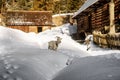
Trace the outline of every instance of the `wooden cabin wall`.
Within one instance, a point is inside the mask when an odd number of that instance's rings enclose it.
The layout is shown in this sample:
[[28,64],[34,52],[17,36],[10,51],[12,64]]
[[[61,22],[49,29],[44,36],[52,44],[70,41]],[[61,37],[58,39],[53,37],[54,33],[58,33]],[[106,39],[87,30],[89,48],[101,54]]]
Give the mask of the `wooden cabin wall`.
[[80,29],[81,31],[84,26],[83,25],[83,21],[84,23],[83,17],[79,17],[77,20],[77,31],[80,32]]
[[[34,26],[7,26],[7,27],[20,30],[26,32],[33,32],[38,33],[46,30],[51,29],[51,26],[40,26],[42,27]],[[42,30],[39,30],[40,29]]]
[[10,28],[17,29],[21,30],[25,32],[29,32],[29,26],[7,26]]
[[109,18],[109,4],[106,4],[102,6],[103,7],[98,8],[93,12],[91,13],[92,17],[91,20],[92,24],[90,25],[92,25],[92,29],[95,30],[99,30],[103,28],[105,26],[109,26],[110,21]]
[[80,27],[80,18],[78,18],[76,19],[77,25],[77,34],[79,31],[79,27],[80,29],[79,25]]
[[102,7],[102,27],[107,26],[111,25],[110,24],[110,20],[109,16],[110,18],[109,11],[109,4],[110,3],[106,4]]
[[85,30],[88,30],[89,28],[89,21],[88,16],[85,16],[84,19],[84,24]]
[[29,26],[29,32],[33,32],[38,33],[38,26]]
[[[77,24],[78,30],[78,32],[84,31],[88,32],[92,32],[94,30],[100,30],[105,26],[109,26],[110,21],[109,18],[109,4],[106,4],[98,8],[91,13],[88,13],[91,15],[87,15],[81,16],[77,19],[77,23],[78,25]],[[89,18],[90,16],[90,20]]]
[[77,24],[78,30],[80,32],[84,30],[85,31],[89,29],[89,25],[88,16],[81,16],[78,20],[77,18],[77,22],[78,26]]
[[[84,31],[88,32],[92,32],[94,30],[100,30],[105,26],[109,26],[110,21],[109,16],[109,4],[106,4],[98,8],[95,8],[97,9],[92,12],[93,13],[88,13],[91,15],[87,15],[81,16],[77,19],[77,22],[78,26],[77,24],[78,30],[78,32]],[[90,20],[89,17],[89,16],[91,16]]]
[[[94,30],[98,29],[99,30],[103,28],[105,26],[109,26],[110,25],[109,12],[109,4],[110,3],[106,4],[101,7],[97,9],[95,10],[97,11],[92,12],[91,16],[92,14],[92,20],[91,18],[92,22],[92,29]],[[115,0],[115,24],[117,23],[117,19],[119,15],[120,17],[120,0]]]
[[115,0],[115,23],[116,25],[118,21],[118,17],[120,16],[120,0]]

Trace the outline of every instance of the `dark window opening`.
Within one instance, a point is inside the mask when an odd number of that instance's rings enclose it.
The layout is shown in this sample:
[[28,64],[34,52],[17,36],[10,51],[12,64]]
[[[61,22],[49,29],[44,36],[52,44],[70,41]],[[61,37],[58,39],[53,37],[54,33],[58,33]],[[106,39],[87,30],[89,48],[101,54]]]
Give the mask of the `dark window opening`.
[[42,27],[38,27],[38,32],[42,32]]
[[85,32],[81,32],[79,35],[79,39],[81,40],[85,40],[86,37]]

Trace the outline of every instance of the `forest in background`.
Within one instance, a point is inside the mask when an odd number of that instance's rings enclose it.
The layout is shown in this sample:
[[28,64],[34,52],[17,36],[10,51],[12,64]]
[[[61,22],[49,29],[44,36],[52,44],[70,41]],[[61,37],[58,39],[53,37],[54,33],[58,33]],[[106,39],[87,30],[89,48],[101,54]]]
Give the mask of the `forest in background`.
[[64,13],[69,13],[77,11],[80,7],[86,0],[0,0],[0,9],[3,10],[1,9],[14,10],[32,10],[47,11],[53,11],[53,14]]

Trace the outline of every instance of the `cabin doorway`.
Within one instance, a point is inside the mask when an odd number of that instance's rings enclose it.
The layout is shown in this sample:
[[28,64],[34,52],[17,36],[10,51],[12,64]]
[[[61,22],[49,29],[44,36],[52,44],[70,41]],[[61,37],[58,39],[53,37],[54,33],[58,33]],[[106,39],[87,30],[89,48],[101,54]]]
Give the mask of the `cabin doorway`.
[[38,27],[38,32],[42,32],[42,27]]
[[80,40],[85,40],[86,36],[86,33],[85,32],[81,32],[80,34],[79,32],[79,36]]

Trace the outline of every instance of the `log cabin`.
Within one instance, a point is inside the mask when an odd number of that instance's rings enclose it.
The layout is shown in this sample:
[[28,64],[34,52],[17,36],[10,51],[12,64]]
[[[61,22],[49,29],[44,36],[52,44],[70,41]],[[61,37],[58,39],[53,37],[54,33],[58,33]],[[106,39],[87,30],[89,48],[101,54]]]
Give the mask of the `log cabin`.
[[[74,16],[73,14],[73,19],[76,19],[77,23],[77,39],[79,39],[84,40],[85,38],[88,34],[92,34],[93,32],[93,41],[99,45],[101,46],[105,46],[109,47],[112,46],[112,47],[120,49],[120,44],[119,46],[120,42],[120,0],[87,0],[75,14]],[[107,40],[106,38],[107,36]],[[106,29],[108,30],[105,30]],[[96,31],[98,32],[95,32]]]
[[[84,34],[92,33],[92,31],[97,29],[98,30],[102,29],[104,26],[108,26],[110,25],[110,21],[109,6],[110,0],[87,0],[83,6],[81,6],[81,8],[76,13],[73,17],[73,19],[76,19],[77,21],[78,35],[78,39],[86,37],[82,35]],[[117,18],[120,14],[120,0],[114,0],[115,6],[115,25],[118,21],[117,20]]]
[[43,31],[47,29],[50,29],[52,25],[52,12],[50,11],[7,11],[5,15],[6,19],[5,24],[6,22],[6,26],[12,28],[21,30],[25,32],[35,32],[37,33]]

